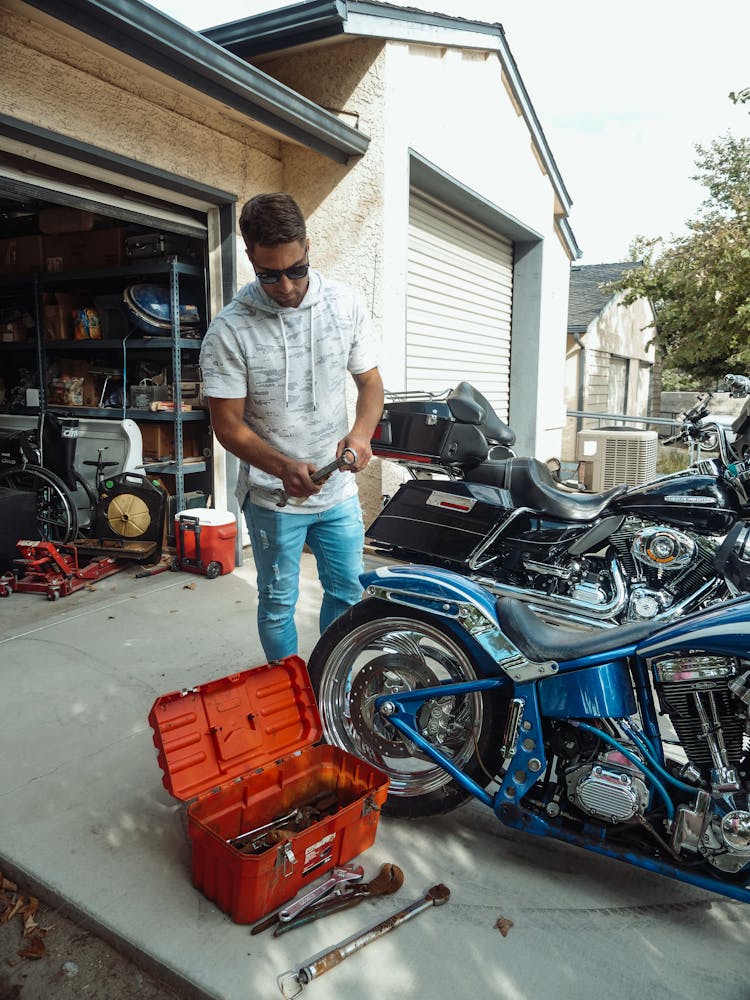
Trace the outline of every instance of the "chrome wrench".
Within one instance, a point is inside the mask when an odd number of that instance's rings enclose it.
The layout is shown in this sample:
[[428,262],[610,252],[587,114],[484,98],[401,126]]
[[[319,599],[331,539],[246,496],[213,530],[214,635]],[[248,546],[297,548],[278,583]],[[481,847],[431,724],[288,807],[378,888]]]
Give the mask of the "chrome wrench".
[[360,880],[364,874],[364,868],[359,865],[346,865],[333,869],[329,877],[321,883],[313,888],[286,908],[279,911],[279,921],[283,923],[288,922],[312,904],[335,890],[336,886]]
[[[312,473],[310,477],[313,482],[317,484],[322,482],[338,469],[346,468],[355,464],[357,460],[357,454],[350,448],[345,448],[341,455],[332,462]],[[290,500],[295,503],[302,503],[306,498],[290,498],[283,489],[275,491],[277,496],[276,505],[280,507],[285,507]]]

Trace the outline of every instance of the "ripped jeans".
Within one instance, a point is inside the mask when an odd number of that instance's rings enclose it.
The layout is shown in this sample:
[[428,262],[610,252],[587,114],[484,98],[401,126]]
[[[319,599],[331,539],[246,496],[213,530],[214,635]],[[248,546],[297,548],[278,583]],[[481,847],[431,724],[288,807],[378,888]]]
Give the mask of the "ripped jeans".
[[264,508],[245,501],[243,512],[248,527],[257,574],[258,603],[257,624],[265,656],[270,661],[299,653],[294,615],[299,593],[300,562],[304,544],[308,544],[316,559],[319,579],[324,591],[319,620],[321,633],[341,614],[360,600],[363,590],[358,576],[363,570],[364,527],[358,497],[354,496],[327,510],[311,514],[287,513]]

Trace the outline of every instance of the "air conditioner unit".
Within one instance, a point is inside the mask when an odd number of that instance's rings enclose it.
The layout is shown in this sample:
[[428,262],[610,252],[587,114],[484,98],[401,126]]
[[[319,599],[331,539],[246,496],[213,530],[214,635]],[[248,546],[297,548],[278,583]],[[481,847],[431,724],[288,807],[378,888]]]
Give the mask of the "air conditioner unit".
[[658,443],[657,433],[653,431],[611,428],[579,431],[577,435],[577,460],[582,466],[584,486],[595,492],[600,492],[622,484],[637,486],[654,478],[656,474]]

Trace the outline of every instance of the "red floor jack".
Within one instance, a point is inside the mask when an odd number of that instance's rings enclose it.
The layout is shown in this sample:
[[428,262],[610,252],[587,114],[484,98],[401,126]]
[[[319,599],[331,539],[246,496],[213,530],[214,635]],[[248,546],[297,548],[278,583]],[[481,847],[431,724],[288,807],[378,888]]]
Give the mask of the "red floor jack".
[[75,546],[45,541],[20,540],[17,545],[21,557],[13,562],[24,569],[23,576],[8,572],[0,577],[0,597],[7,597],[13,592],[45,594],[48,600],[54,601],[124,568],[128,563],[111,557],[96,558],[80,568],[78,562],[78,553]]

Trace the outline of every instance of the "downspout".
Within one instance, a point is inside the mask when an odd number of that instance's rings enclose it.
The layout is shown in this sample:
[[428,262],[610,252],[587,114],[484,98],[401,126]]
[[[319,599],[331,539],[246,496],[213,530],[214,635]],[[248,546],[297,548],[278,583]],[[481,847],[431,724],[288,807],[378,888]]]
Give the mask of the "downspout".
[[[586,350],[580,333],[573,332],[572,335],[580,353],[579,358],[578,399],[577,404],[577,408],[580,413],[584,410],[585,388],[585,356]],[[576,431],[579,432],[582,428],[583,418],[578,415],[576,425]]]

